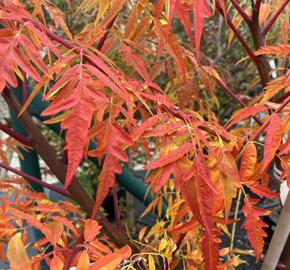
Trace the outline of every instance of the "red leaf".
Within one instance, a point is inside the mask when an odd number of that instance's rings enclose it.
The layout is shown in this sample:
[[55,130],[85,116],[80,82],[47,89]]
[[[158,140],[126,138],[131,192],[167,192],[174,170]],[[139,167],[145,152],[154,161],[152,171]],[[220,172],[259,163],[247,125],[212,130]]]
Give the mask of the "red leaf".
[[119,160],[127,163],[128,158],[121,146],[123,145],[128,146],[132,144],[132,141],[126,132],[116,123],[111,123],[107,120],[102,123],[99,128],[99,131],[97,135],[98,144],[96,149],[89,152],[89,156],[94,156],[98,158],[100,163],[104,155],[106,155],[102,168],[102,170],[99,176],[99,181],[96,198],[96,202],[93,211],[93,217],[96,214],[108,193],[110,189],[114,185],[115,181],[115,173],[120,174],[122,173],[122,169],[120,165]]
[[261,173],[263,173],[267,168],[271,162],[274,157],[277,150],[279,148],[282,136],[283,128],[282,122],[278,114],[274,113],[268,125],[265,130],[266,133],[264,145],[264,157],[262,162]]
[[196,50],[196,58],[198,63],[200,59],[200,46],[201,40],[204,24],[204,19],[208,17],[212,16],[212,14],[206,1],[207,0],[193,0],[193,4],[194,22],[195,42]]
[[198,169],[197,171],[196,159],[194,165],[196,172],[192,178],[186,181],[182,179],[178,180],[179,178],[175,176],[176,185],[180,188],[181,193],[182,197],[188,205],[192,213],[194,219],[198,221],[205,229],[209,236],[212,237],[213,217],[213,210],[215,194],[212,187],[211,180],[204,178]]
[[271,212],[254,206],[255,201],[253,200],[245,199],[244,203],[243,212],[246,218],[242,226],[247,232],[248,238],[252,248],[254,249],[256,257],[256,261],[258,262],[263,250],[264,242],[263,238],[267,236],[267,235],[264,230],[264,228],[268,227],[268,225],[260,219],[260,216],[264,216],[269,214]]
[[157,114],[144,121],[141,126],[138,127],[131,136],[132,139],[135,140],[139,138],[142,134],[150,128],[154,126],[158,121],[161,117],[161,115]]
[[92,79],[88,71],[84,69],[82,65],[78,64],[66,71],[62,76],[54,85],[46,95],[46,99],[50,99],[53,98],[53,100],[46,110],[42,112],[42,116],[52,115],[64,111],[70,110],[61,124],[62,129],[67,129],[65,138],[66,144],[66,148],[68,152],[68,165],[65,183],[65,188],[68,187],[83,157],[84,146],[87,144],[88,130],[90,127],[93,114],[102,103],[110,101],[99,89],[104,86],[99,82],[92,83]]
[[190,9],[185,2],[179,1],[177,1],[175,9],[176,16],[177,16],[184,27],[188,35],[190,41],[193,46],[194,44],[193,37],[191,28],[191,24],[189,12]]
[[271,199],[273,199],[277,197],[278,195],[279,194],[271,190],[264,184],[260,184],[254,183],[256,184],[250,183],[246,183],[247,187],[254,193],[260,197],[262,198],[265,197]]
[[[40,58],[36,59],[35,55],[32,53],[36,50],[34,46],[32,46],[33,50],[30,58],[27,56],[20,50],[19,46],[24,45],[21,33],[15,32],[11,29],[4,28],[0,30],[0,37],[1,35],[0,44],[0,59],[1,57],[0,66],[0,71],[1,75],[0,82],[0,94],[8,82],[13,88],[17,87],[18,83],[16,77],[14,73],[18,73],[19,77],[23,75],[20,75],[19,67],[29,76],[34,80],[38,82],[42,80],[40,76],[33,67],[30,62],[31,58],[36,61],[33,62],[43,70],[46,69],[44,64]],[[32,44],[29,42],[28,46]]]
[[205,269],[208,270],[213,270],[217,269],[217,267],[219,259],[219,246],[216,241],[217,240],[213,239],[205,232],[203,235],[202,242],[202,250],[204,259]]
[[186,143],[182,145],[175,150],[170,152],[165,156],[161,156],[160,158],[153,162],[143,167],[146,169],[152,169],[164,166],[177,160],[184,156],[187,152],[189,152],[192,146],[192,144],[190,143]]
[[[101,80],[103,84],[107,86],[118,95],[125,101],[129,103],[130,105],[134,106],[134,105],[131,100],[127,93],[124,91],[124,87],[120,88],[121,82],[117,85],[115,83],[119,82],[119,78],[118,80],[115,74],[114,76],[113,73],[111,71],[109,72],[110,76],[109,78],[105,73],[93,66],[88,64],[86,65],[85,65],[88,70],[100,80]],[[115,78],[114,82],[111,81],[110,77]],[[108,67],[106,67],[106,71],[108,71]],[[102,67],[104,67],[103,64]]]
[[165,2],[169,4],[168,11],[168,24],[171,25],[172,17],[173,19],[173,14],[176,8],[176,6],[179,1],[177,0],[167,0],[169,1]]
[[267,107],[260,105],[256,105],[250,108],[247,107],[236,111],[231,118],[230,122],[227,124],[227,128],[229,128],[231,127],[238,122],[248,117],[253,116],[258,113],[263,111],[267,109]]

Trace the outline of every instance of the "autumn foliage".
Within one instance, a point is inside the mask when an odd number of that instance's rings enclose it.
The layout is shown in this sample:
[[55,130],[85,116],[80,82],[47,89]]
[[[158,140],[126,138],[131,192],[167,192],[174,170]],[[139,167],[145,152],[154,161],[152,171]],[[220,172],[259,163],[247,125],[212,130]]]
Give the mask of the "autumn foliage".
[[[289,46],[289,0],[252,1],[220,0],[131,0],[71,0],[61,1],[66,8],[58,6],[58,1],[40,0],[2,0],[0,4],[0,92],[11,110],[17,114],[29,137],[19,136],[1,124],[1,130],[9,134],[9,138],[0,141],[0,167],[11,170],[6,154],[8,148],[19,153],[19,148],[32,149],[46,162],[50,170],[64,185],[64,189],[57,190],[53,187],[48,187],[73,200],[69,201],[50,202],[43,193],[32,192],[29,181],[38,181],[16,171],[20,176],[1,179],[0,186],[7,196],[1,196],[0,220],[1,260],[9,262],[11,269],[39,269],[42,260],[53,270],[71,269],[178,269],[232,269],[243,263],[239,254],[255,255],[258,263],[263,252],[266,223],[262,219],[271,212],[259,207],[261,198],[273,199],[278,195],[269,188],[273,163],[281,170],[280,180],[290,184],[289,158],[290,142],[289,104],[290,99]],[[116,189],[116,179],[135,153],[145,155],[147,161],[144,167],[149,190],[155,195],[143,215],[151,212],[156,215],[156,223],[151,227],[143,227],[135,238],[116,221],[117,229],[100,214],[100,207],[112,189]],[[222,15],[227,32],[225,40],[230,48],[233,42],[243,54],[240,59],[230,59],[237,65],[246,64],[252,71],[246,95],[239,89],[232,89],[226,75],[203,45],[207,37],[202,35],[208,21],[214,20]],[[49,105],[40,113],[45,125],[59,123],[65,140],[62,157],[56,155],[29,112],[30,105],[38,94]],[[96,158],[100,169],[94,202],[84,191],[75,175],[82,161],[89,158]],[[237,209],[241,205],[244,217],[242,226],[247,234],[251,249],[242,251],[233,247],[237,218],[230,218],[230,211]],[[220,112],[220,95],[226,95],[228,104],[236,104],[241,107],[223,119]],[[42,232],[42,237],[34,243],[26,243],[29,226]],[[24,99],[17,102],[15,90],[21,80]],[[223,238],[231,239],[230,246],[221,248]],[[36,252],[33,256],[26,255],[27,244]],[[276,62],[275,70],[271,70],[269,60]],[[180,25],[182,32],[175,29],[176,23]],[[7,245],[6,254],[1,250]]]

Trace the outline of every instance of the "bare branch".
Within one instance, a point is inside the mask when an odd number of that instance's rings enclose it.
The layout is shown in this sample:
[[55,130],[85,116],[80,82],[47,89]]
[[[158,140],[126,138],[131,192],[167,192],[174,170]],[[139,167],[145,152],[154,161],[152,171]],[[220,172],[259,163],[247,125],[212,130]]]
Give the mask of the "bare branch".
[[246,23],[248,24],[250,23],[250,19],[248,15],[246,14],[242,8],[238,3],[236,0],[231,0],[231,2],[235,8],[243,18]]
[[228,14],[225,18],[223,12],[220,6],[219,7],[218,3],[216,7],[219,12],[225,19],[232,30],[233,31],[240,42],[242,46],[248,55],[253,61],[257,66],[258,63],[258,59],[256,55],[254,53],[249,47],[244,39],[229,17]]
[[261,35],[264,36],[266,35],[273,25],[283,11],[288,4],[290,0],[285,0],[281,6],[274,15],[269,22],[262,31]]
[[0,167],[4,169],[12,172],[26,179],[27,181],[32,182],[47,188],[51,190],[64,196],[69,197],[69,196],[68,192],[64,190],[53,185],[47,183],[37,178],[25,173],[21,171],[6,165],[0,162]]
[[0,123],[0,130],[7,134],[14,139],[24,145],[30,147],[32,146],[32,142],[30,138],[20,135],[20,134],[13,130]]

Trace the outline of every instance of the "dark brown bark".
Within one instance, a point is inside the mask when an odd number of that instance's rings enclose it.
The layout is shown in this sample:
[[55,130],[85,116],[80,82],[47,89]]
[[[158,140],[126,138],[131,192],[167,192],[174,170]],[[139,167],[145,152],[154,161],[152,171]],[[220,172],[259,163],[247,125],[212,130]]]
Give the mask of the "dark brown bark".
[[[253,13],[249,26],[255,49],[256,51],[260,48],[265,45],[265,40],[261,33],[261,31],[259,23],[259,17],[261,1],[257,1],[253,9]],[[258,58],[258,60],[256,64],[259,74],[263,88],[266,86],[270,79],[269,76],[269,66],[268,62],[267,57],[266,55],[260,55],[256,57]]]

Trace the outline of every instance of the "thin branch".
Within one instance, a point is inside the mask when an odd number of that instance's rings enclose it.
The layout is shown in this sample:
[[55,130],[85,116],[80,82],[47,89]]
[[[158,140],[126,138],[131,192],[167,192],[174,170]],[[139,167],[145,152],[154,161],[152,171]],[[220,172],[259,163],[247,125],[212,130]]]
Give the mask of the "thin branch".
[[29,95],[28,94],[28,90],[27,81],[26,74],[22,69],[21,72],[23,77],[22,90],[22,104],[26,104],[25,103],[27,100]]
[[118,15],[118,14],[107,24],[106,28],[106,32],[99,42],[97,46],[97,49],[100,51],[102,48],[106,40],[109,33],[109,31],[112,27]]
[[263,124],[256,132],[253,136],[254,137],[250,140],[254,140],[263,132],[270,122],[274,114],[277,114],[281,112],[287,105],[290,101],[290,96],[288,96],[284,101],[278,108]]
[[290,91],[283,94],[283,95],[273,101],[276,103],[282,103],[286,98],[290,96]]
[[219,12],[225,19],[232,30],[233,31],[240,42],[242,46],[248,55],[253,61],[257,66],[258,63],[258,59],[257,57],[249,47],[244,39],[229,17],[227,14],[225,18],[223,11],[219,5],[218,3],[216,6],[216,7]]
[[8,171],[10,171],[26,179],[27,181],[32,182],[47,188],[51,190],[64,196],[69,197],[69,196],[68,192],[64,190],[53,185],[47,183],[37,178],[25,173],[21,171],[6,165],[0,162],[0,167]]
[[271,28],[280,15],[288,4],[290,0],[285,0],[281,6],[273,16],[269,22],[262,31],[262,36],[265,36]]
[[80,244],[84,241],[84,237],[83,232],[77,239],[73,245],[70,249],[70,251],[68,255],[65,260],[63,270],[69,270],[73,261],[75,258],[79,250],[79,244]]
[[[231,89],[224,83],[218,80],[218,81],[221,86],[226,92],[230,97],[243,107],[246,108],[247,106]],[[253,116],[253,118],[257,123],[258,125],[262,126],[263,124],[260,119],[259,119],[255,116]]]
[[235,8],[243,18],[246,23],[248,24],[250,23],[250,19],[248,15],[246,14],[242,8],[238,3],[236,0],[231,0],[231,2]]
[[21,135],[15,131],[11,129],[0,123],[0,130],[4,132],[17,141],[26,146],[32,147],[32,140],[29,138]]
[[118,205],[118,197],[117,193],[116,182],[113,186],[112,190],[113,196],[113,202],[114,212],[116,228],[119,233],[123,232],[122,231],[122,229],[120,213]]

